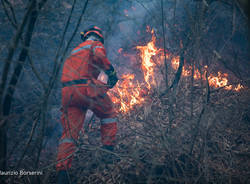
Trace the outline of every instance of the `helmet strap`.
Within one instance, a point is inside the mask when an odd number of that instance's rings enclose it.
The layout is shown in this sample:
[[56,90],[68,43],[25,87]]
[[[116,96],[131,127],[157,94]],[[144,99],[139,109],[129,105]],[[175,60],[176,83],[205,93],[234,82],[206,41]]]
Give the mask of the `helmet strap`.
[[93,35],[92,35],[90,36],[85,40],[88,40],[99,41],[101,40],[97,37]]

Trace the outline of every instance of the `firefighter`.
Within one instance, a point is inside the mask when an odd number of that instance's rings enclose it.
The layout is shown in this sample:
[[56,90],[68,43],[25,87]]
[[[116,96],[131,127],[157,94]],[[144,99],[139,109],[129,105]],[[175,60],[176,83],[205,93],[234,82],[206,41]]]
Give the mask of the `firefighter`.
[[[74,49],[64,63],[61,80],[63,88],[62,89],[62,115],[61,120],[63,131],[59,144],[57,158],[57,163],[56,168],[58,172],[58,183],[67,183],[67,171],[71,166],[73,155],[76,149],[76,143],[80,131],[82,127],[87,109],[92,110],[101,121],[101,140],[104,148],[112,151],[114,149],[116,132],[117,132],[117,123],[115,111],[112,106],[112,102],[106,92],[115,85],[118,80],[116,73],[111,63],[107,58],[104,46],[104,38],[101,29],[96,26],[92,26],[84,32],[81,32],[81,38],[83,42]],[[104,71],[108,76],[108,81],[106,84],[96,79],[101,71]]]

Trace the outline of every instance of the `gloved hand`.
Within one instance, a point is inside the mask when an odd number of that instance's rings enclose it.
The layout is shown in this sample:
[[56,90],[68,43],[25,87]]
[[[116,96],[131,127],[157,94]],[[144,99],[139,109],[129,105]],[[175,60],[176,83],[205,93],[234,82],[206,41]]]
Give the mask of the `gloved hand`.
[[118,80],[117,75],[116,77],[116,73],[115,75],[109,77],[108,82],[107,84],[110,89],[114,87]]
[[67,172],[66,170],[60,170],[57,175],[57,184],[69,184],[70,183]]
[[114,87],[118,80],[117,75],[112,65],[109,70],[105,71],[105,72],[108,76],[109,78],[107,84],[110,89]]

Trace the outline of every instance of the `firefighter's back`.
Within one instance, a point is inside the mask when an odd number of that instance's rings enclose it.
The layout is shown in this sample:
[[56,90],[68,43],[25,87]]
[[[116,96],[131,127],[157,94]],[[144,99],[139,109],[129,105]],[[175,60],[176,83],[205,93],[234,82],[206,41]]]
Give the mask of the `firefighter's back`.
[[81,79],[89,79],[94,78],[96,79],[100,72],[100,70],[95,62],[93,55],[92,50],[95,45],[97,45],[97,42],[90,40],[88,40],[78,45],[71,53],[70,57],[67,58],[64,64],[63,68],[61,82],[66,82]]

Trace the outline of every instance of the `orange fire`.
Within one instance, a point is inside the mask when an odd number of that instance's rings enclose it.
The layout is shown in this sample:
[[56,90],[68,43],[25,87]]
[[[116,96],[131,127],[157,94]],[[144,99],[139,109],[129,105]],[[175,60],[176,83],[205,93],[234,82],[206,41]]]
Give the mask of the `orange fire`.
[[152,40],[145,46],[139,46],[135,47],[139,50],[140,50],[141,54],[140,56],[142,61],[141,67],[143,72],[145,81],[147,84],[147,88],[150,90],[152,87],[152,85],[156,86],[155,75],[155,71],[156,65],[152,59],[152,56],[156,55],[160,50],[161,49],[157,49],[155,45],[156,39],[156,38],[154,35],[154,31],[153,29],[151,33],[152,35]]
[[[145,97],[152,88],[156,86],[155,71],[156,65],[152,59],[152,56],[154,56],[159,53],[162,49],[157,49],[156,45],[155,47],[156,37],[154,36],[154,32],[153,30],[151,31],[152,35],[152,40],[145,46],[137,46],[136,48],[141,51],[140,52],[141,62],[141,67],[144,77],[144,81],[140,82],[136,80],[134,74],[123,74],[121,78],[113,90],[109,93],[113,102],[116,104],[120,105],[120,107],[119,111],[123,112],[127,112],[132,109],[136,105],[143,104],[141,103],[145,102]],[[119,49],[120,52],[123,49]],[[148,31],[149,27],[147,27]]]
[[[144,81],[139,82],[136,78],[134,74],[123,74],[118,82],[114,88],[108,92],[112,100],[115,104],[119,106],[119,111],[125,113],[129,112],[131,110],[137,105],[143,104],[147,99],[146,97],[151,90],[155,88],[159,81],[159,76],[161,75],[157,69],[158,64],[162,65],[164,60],[163,49],[158,49],[155,44],[156,44],[156,38],[154,34],[154,29],[151,30],[152,38],[145,46],[135,46],[140,51],[141,65],[142,72],[144,77]],[[209,85],[215,88],[223,87],[227,90],[233,90],[238,91],[244,87],[240,83],[235,87],[228,84],[228,74],[220,72],[218,72],[217,75],[210,74],[208,77]],[[178,69],[180,61],[180,57],[169,54],[167,54],[167,59],[171,59],[171,66],[175,71]],[[184,65],[182,72],[182,76],[186,77],[192,75],[192,67]],[[194,79],[201,79],[206,80],[204,73],[202,76],[199,70],[194,66]],[[203,71],[207,71],[207,66],[203,67]],[[147,26],[147,32],[150,32],[150,28],[151,27]],[[123,50],[121,47],[118,51],[121,54]],[[156,56],[154,61],[152,56]]]
[[[175,70],[177,70],[179,66],[180,58],[179,56],[173,56],[171,60],[171,67]],[[191,76],[192,74],[192,67],[190,66],[186,66],[184,65],[182,69],[182,76],[187,77],[187,76]],[[194,79],[200,79],[201,76],[200,73],[196,67],[194,67]]]
[[[235,87],[232,86],[234,85],[229,85],[228,76],[228,74],[227,73],[223,73],[219,71],[217,74],[217,75],[210,74],[208,77],[208,79],[209,85],[215,88],[225,87],[223,88],[226,90],[231,90],[238,91],[244,87],[240,84],[239,84]],[[177,57],[173,57],[171,61],[171,65],[174,70],[177,70],[179,66],[180,58],[178,55]],[[184,66],[182,70],[182,75],[186,77],[189,76],[191,76],[192,72],[192,68],[193,67],[189,66],[190,67]],[[200,79],[201,77],[201,75],[198,69],[194,67],[194,79]],[[201,79],[206,80],[205,75],[203,75]],[[207,66],[205,66],[203,71],[207,70]]]
[[121,54],[123,50],[122,48],[119,48],[118,51],[119,54]]
[[135,80],[135,78],[134,74],[123,74],[121,78],[116,85],[116,87],[112,89],[109,93],[113,102],[120,105],[120,107],[119,111],[123,112],[127,112],[132,109],[135,105],[140,104],[145,101],[145,100],[142,93],[142,84],[140,84],[138,80]]

